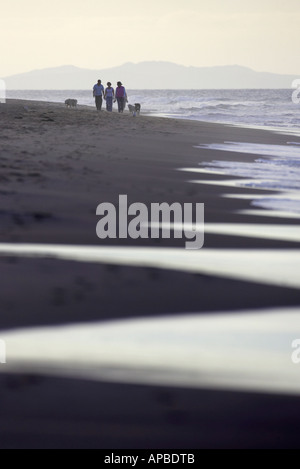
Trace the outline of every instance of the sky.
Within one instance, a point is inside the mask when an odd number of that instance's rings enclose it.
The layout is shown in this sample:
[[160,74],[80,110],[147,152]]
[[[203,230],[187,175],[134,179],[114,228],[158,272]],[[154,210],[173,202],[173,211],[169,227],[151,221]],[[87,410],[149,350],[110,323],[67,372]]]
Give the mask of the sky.
[[92,0],[1,0],[0,9],[0,42],[5,53],[1,53],[0,70],[0,77],[50,67],[69,65],[92,69],[102,69],[121,65],[126,62],[159,61],[168,61],[183,65],[200,67],[237,64],[249,67],[255,70],[286,74],[300,74],[300,49],[299,44],[300,0],[152,0],[148,2],[137,0],[116,0],[110,1]]

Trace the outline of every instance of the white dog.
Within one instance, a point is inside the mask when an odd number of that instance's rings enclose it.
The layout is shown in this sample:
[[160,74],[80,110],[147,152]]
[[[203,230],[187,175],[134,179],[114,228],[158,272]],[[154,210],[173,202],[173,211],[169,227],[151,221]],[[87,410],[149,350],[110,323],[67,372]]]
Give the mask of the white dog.
[[75,99],[66,99],[65,101],[65,105],[68,107],[77,107],[77,100]]
[[133,116],[139,115],[140,113],[141,105],[138,103],[136,103],[133,105],[128,104],[128,108],[130,113],[132,113]]

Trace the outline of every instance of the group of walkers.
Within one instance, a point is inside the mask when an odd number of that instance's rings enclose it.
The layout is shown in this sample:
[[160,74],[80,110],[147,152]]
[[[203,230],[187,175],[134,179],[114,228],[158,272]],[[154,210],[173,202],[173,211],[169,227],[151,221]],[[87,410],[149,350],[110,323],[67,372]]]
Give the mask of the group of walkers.
[[100,112],[102,108],[103,98],[106,102],[106,110],[112,113],[113,102],[117,101],[118,107],[118,112],[122,112],[125,108],[126,102],[128,101],[126,92],[125,88],[120,81],[117,82],[117,86],[115,91],[110,82],[107,82],[107,86],[105,89],[100,80],[100,78],[93,88],[93,95],[95,98],[96,109]]

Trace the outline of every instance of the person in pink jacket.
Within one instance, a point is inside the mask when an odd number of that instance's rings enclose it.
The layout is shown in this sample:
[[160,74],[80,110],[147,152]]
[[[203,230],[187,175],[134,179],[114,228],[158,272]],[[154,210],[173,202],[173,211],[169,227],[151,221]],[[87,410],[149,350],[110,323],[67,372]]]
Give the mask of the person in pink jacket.
[[118,113],[123,112],[124,109],[127,101],[127,94],[125,88],[119,80],[117,83],[117,86],[115,92],[115,100],[117,100],[118,106]]

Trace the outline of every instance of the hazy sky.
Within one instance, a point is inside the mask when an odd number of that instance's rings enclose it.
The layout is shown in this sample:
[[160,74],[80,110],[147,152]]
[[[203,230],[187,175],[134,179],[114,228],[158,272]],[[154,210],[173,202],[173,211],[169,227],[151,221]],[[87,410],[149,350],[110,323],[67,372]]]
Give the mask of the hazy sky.
[[138,62],[150,60],[171,61],[182,65],[205,66],[236,64],[247,66],[259,71],[267,71],[288,74],[300,74],[300,49],[299,45],[300,17],[300,0],[149,0],[114,0],[110,1],[92,0],[1,0],[0,11],[0,38],[2,49],[0,64],[0,76],[4,77],[13,74],[40,68],[51,67],[70,64],[85,68],[100,69],[120,65],[126,62]]

